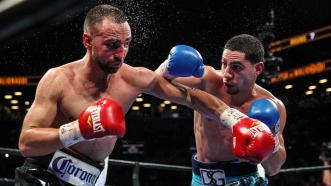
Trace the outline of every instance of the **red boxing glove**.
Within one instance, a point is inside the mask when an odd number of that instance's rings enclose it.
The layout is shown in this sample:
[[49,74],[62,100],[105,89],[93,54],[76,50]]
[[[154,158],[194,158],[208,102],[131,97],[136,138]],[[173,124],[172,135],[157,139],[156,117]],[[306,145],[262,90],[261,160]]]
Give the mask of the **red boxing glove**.
[[250,118],[246,117],[239,120],[233,127],[233,132],[232,136],[233,140],[233,147],[232,151],[235,156],[241,159],[244,159],[256,164],[260,163],[265,159],[272,153],[275,146],[275,143],[273,135],[270,129],[263,123],[257,120]]
[[79,115],[78,121],[81,134],[86,139],[98,138],[103,137],[108,135],[112,135],[116,136],[120,138],[124,136],[126,127],[125,126],[125,121],[123,112],[121,107],[118,103],[111,99],[107,98],[102,98],[89,107]]
[[244,114],[237,110],[232,108],[228,108],[221,114],[220,119],[224,126],[232,129],[232,134],[233,146],[232,151],[234,155],[240,159],[248,160],[250,162],[256,164],[260,163],[270,155],[275,147],[275,140],[271,131],[267,125],[263,123],[258,120],[250,118]]
[[124,136],[126,128],[124,116],[121,106],[115,101],[111,99],[107,98],[102,98],[95,102],[81,113],[78,120],[72,122],[61,126],[59,132],[59,136],[60,140],[65,147],[67,147],[81,141],[90,139],[99,138],[106,136],[115,136],[120,138]]

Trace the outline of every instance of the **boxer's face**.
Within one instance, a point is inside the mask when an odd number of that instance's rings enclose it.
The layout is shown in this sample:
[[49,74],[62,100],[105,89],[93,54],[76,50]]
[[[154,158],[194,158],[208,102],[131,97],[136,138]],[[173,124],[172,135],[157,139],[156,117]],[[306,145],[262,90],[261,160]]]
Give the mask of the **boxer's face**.
[[131,39],[131,30],[129,25],[127,22],[119,24],[115,23],[111,20],[106,18],[101,23],[97,23],[93,29],[91,29],[91,55],[94,63],[98,64],[103,71],[107,73],[116,73],[119,69],[123,63],[128,52]]
[[221,61],[222,67],[221,66],[222,71],[224,88],[228,94],[234,95],[244,91],[250,91],[255,83],[257,76],[262,72],[263,68],[263,63],[261,62],[253,64],[245,58],[245,54],[241,52],[224,49],[222,59]]

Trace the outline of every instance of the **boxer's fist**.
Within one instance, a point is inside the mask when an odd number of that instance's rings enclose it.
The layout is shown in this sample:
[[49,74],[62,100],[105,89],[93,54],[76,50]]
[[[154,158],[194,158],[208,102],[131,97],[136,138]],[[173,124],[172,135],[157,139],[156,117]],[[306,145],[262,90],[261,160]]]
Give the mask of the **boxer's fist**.
[[102,98],[90,106],[79,115],[78,121],[81,134],[86,139],[98,138],[109,135],[113,135],[120,138],[124,136],[126,127],[125,126],[125,121],[123,112],[121,107],[118,103],[111,99],[106,98]]
[[240,159],[248,160],[249,162],[258,164],[268,157],[273,151],[275,144],[274,138],[272,133],[268,127],[263,123],[257,120],[250,118],[246,117],[239,120],[233,127],[232,140],[233,138],[233,154]]
[[279,123],[280,115],[277,105],[270,99],[265,98],[261,98],[254,101],[250,107],[248,112],[248,116],[252,118],[257,119],[262,122],[266,124],[270,129],[274,135],[275,141],[275,148],[273,152],[277,152],[280,146],[278,137],[278,133],[280,122]]
[[280,116],[278,108],[276,104],[270,99],[265,98],[261,98],[254,101],[250,107],[248,112],[248,116],[252,118],[257,119],[262,122],[266,124],[275,135],[278,131],[279,125],[279,120]]
[[275,146],[275,142],[274,137],[271,131],[268,126],[258,120],[249,117],[237,110],[233,108],[228,108],[221,114],[220,119],[222,124],[228,128],[232,129],[232,133],[233,147],[232,151],[234,155],[240,159],[246,160],[250,162],[255,164],[260,163],[270,155],[273,151]]
[[110,136],[123,137],[126,129],[124,115],[121,106],[115,101],[111,99],[107,98],[102,98],[95,102],[90,106],[85,109],[79,116],[78,120],[76,120],[70,123],[63,125],[59,128],[59,136],[60,140],[64,147],[67,147],[82,141],[90,139],[99,138],[106,136]]
[[161,74],[165,77],[187,77],[189,76],[202,77],[204,72],[204,66],[202,57],[199,52],[195,49],[189,46],[185,45],[177,45],[171,49],[167,59],[164,63],[162,63],[156,71],[157,73]]

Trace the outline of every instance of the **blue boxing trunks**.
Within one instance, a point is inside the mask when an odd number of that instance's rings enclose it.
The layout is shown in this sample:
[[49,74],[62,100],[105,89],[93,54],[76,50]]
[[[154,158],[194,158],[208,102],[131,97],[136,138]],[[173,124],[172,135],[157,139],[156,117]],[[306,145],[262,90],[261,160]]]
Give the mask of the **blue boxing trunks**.
[[196,155],[193,155],[192,160],[192,177],[191,186],[268,186],[268,179],[259,171],[257,166],[244,162],[236,161],[222,161],[210,163],[204,163],[197,160]]

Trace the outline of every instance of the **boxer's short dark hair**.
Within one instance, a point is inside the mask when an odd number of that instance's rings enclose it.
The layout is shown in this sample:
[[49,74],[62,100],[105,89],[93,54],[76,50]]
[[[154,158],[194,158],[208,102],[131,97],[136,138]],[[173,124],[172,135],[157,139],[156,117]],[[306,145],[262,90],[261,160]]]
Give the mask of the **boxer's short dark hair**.
[[89,10],[86,16],[84,23],[84,30],[85,32],[90,28],[95,25],[95,24],[100,22],[106,18],[109,18],[116,23],[120,24],[128,21],[128,19],[124,12],[118,8],[115,7],[107,4],[102,4],[104,5],[100,5],[96,6]]
[[235,36],[228,40],[225,45],[224,48],[232,51],[238,51],[244,53],[247,60],[251,61],[254,64],[259,62],[262,61],[264,62],[264,49],[263,45],[259,39],[251,35],[247,34],[241,34],[236,36]]

